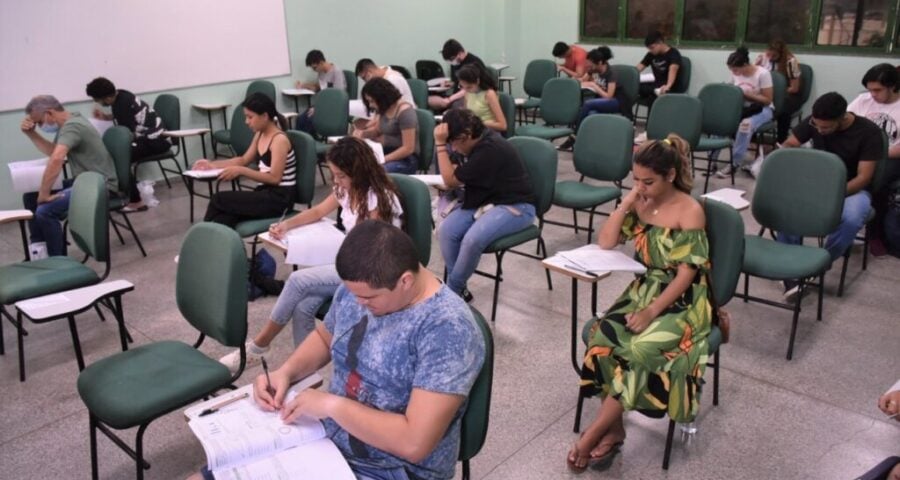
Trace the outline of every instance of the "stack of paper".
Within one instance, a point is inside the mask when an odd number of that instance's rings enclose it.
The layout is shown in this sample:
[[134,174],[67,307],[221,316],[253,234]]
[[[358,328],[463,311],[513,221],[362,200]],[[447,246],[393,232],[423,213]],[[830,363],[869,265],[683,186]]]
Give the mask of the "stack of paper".
[[326,218],[318,222],[306,225],[290,230],[283,239],[283,243],[287,248],[286,263],[304,266],[330,265],[335,263],[335,258],[344,238],[344,233],[337,229],[333,221]]
[[557,255],[565,259],[573,266],[577,269],[589,273],[598,273],[614,271],[620,271],[636,273],[643,273],[647,270],[645,266],[618,250],[605,250],[596,245],[588,245],[573,250],[558,252]]
[[[39,191],[44,172],[48,159],[45,158],[33,160],[12,162],[7,165],[10,171],[13,190],[19,193],[27,193]],[[53,190],[62,189],[62,179],[60,174],[52,185]]]
[[188,170],[183,172],[183,175],[186,176],[198,179],[204,179],[217,178],[224,169],[220,168],[214,168],[216,169],[198,170]]

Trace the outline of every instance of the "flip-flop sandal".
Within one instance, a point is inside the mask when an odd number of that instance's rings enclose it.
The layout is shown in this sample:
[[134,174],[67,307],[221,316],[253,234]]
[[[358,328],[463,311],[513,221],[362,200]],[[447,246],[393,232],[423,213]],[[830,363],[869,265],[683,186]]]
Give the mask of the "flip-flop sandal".
[[599,457],[591,457],[588,463],[588,468],[597,471],[607,470],[612,464],[615,457],[620,451],[624,443],[622,440],[611,445],[607,453]]

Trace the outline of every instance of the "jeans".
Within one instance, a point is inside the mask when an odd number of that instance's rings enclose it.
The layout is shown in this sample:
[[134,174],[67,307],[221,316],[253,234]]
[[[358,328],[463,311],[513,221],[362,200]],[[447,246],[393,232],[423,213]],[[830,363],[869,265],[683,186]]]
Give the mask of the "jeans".
[[291,319],[294,345],[298,346],[315,327],[315,315],[323,303],[334,295],[341,282],[334,265],[324,265],[304,269],[292,273],[285,284],[283,289],[276,302],[271,314],[271,320],[280,325],[285,325]]
[[316,132],[313,121],[313,114],[311,109],[305,109],[296,119],[296,129],[302,131],[316,137]]
[[51,192],[54,194],[61,194],[60,198],[38,205],[37,201],[38,193],[34,192],[23,194],[23,206],[34,213],[33,219],[29,222],[30,236],[30,243],[45,242],[48,256],[62,256],[67,254],[66,242],[61,222],[67,218],[71,194],[71,186],[74,180],[66,180],[63,185],[63,190]]
[[[871,208],[871,196],[869,192],[863,190],[845,198],[840,222],[837,229],[826,237],[825,246],[833,261],[841,257],[851,246],[857,234],[861,229]],[[778,242],[789,244],[802,244],[802,238],[798,236],[779,233],[775,236]]]
[[533,224],[535,217],[535,207],[528,202],[508,205],[497,205],[481,215],[476,221],[474,217],[477,209],[458,209],[449,214],[441,224],[438,233],[438,238],[441,250],[448,273],[448,285],[455,293],[460,293],[465,289],[467,281],[477,267],[482,253],[488,245],[500,237],[520,231]]
[[620,113],[620,105],[618,100],[614,98],[598,98],[584,102],[581,108],[577,124],[576,131],[577,133],[577,129],[585,118],[592,114],[616,114]]
[[769,107],[764,107],[760,113],[747,118],[743,119],[736,135],[732,153],[732,165],[739,166],[747,152],[752,135],[759,129],[759,127],[773,119],[773,110]]
[[403,468],[396,468],[388,469],[383,467],[364,465],[357,462],[349,462],[351,469],[356,476],[358,480],[409,480],[409,476]]

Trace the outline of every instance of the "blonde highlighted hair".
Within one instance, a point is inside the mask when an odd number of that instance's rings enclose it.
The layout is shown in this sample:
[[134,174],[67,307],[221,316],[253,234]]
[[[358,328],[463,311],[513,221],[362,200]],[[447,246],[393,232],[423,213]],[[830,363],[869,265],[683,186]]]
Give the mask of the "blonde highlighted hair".
[[649,168],[659,175],[666,177],[671,169],[676,172],[673,184],[677,189],[690,195],[693,184],[693,179],[690,158],[690,146],[687,141],[675,134],[670,134],[667,138],[660,140],[653,140],[645,142],[634,155],[633,162],[644,167]]

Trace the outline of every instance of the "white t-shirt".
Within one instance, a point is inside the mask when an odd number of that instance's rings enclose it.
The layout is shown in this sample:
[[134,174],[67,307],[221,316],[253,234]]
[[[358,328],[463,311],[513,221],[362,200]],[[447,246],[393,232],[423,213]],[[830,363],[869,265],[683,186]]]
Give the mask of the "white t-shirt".
[[[772,77],[769,71],[761,67],[756,67],[754,73],[749,76],[737,75],[732,74],[732,83],[740,88],[745,92],[756,94],[760,94],[762,89],[773,87]],[[752,102],[745,101],[743,106],[750,106]],[[772,103],[765,106],[773,107]]]
[[397,88],[401,95],[402,100],[412,105],[416,105],[414,100],[408,83],[404,76],[399,72],[394,70],[389,67],[380,67],[383,68],[388,68],[383,78],[389,81]]
[[[339,190],[335,187],[334,194],[341,208],[341,221],[347,233],[356,225],[358,217],[357,213],[352,211],[350,204],[350,197],[348,193]],[[394,215],[390,222],[397,227],[401,227],[401,222],[402,208],[396,195],[392,195],[392,210]],[[378,206],[378,200],[374,190],[368,191],[368,208],[369,212],[376,210]]]
[[873,122],[887,134],[889,141],[891,147],[900,144],[900,131],[898,131],[898,125],[900,125],[900,100],[890,104],[882,104],[875,101],[869,92],[865,92],[855,98],[848,107],[848,111],[857,115],[865,117]]

